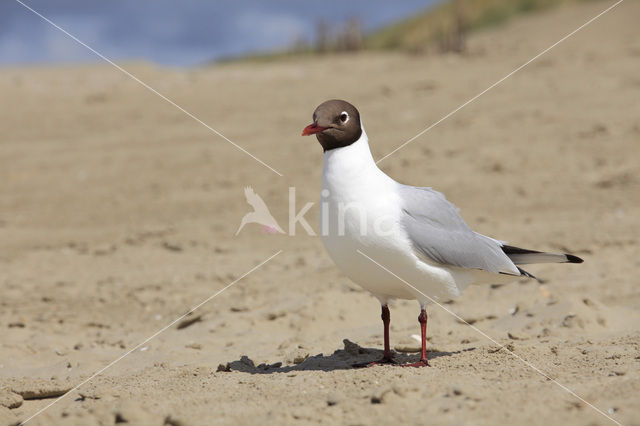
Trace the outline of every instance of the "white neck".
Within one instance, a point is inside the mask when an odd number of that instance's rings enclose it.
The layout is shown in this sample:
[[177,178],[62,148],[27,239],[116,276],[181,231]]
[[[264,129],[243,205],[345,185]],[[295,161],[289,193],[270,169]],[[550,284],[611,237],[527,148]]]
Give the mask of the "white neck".
[[362,133],[359,139],[350,145],[343,147],[330,150],[324,153],[323,166],[323,177],[335,176],[341,179],[351,179],[363,174],[368,175],[376,171],[381,172],[378,168],[374,160],[369,147],[368,138],[363,127]]

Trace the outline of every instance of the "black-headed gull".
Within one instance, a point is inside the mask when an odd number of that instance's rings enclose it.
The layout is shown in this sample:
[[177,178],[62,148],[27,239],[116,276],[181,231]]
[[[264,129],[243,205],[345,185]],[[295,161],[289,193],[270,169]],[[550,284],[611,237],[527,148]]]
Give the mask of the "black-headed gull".
[[[418,319],[421,326],[422,348],[420,361],[409,365],[414,366],[428,366],[426,351],[427,304],[431,301],[444,300],[459,296],[468,285],[474,284],[507,282],[521,276],[535,278],[517,265],[537,263],[581,263],[582,259],[569,254],[553,254],[518,248],[472,231],[460,216],[457,208],[440,193],[430,188],[409,186],[398,183],[378,168],[371,154],[367,137],[357,109],[348,102],[341,100],[328,100],[317,107],[313,114],[313,123],[304,128],[302,135],[316,135],[324,151],[320,221],[322,240],[329,255],[340,269],[352,280],[372,293],[381,303],[384,328],[384,354],[382,360],[371,364],[394,363],[389,344],[390,313],[387,304],[392,298],[415,299],[420,303],[421,311]],[[377,261],[397,277],[385,271],[371,260]]]

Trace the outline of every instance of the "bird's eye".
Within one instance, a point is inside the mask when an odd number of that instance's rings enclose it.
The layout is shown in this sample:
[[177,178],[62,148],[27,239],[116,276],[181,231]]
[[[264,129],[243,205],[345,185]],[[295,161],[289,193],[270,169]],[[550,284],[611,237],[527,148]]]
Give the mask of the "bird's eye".
[[343,111],[340,115],[340,121],[343,123],[347,123],[349,119],[349,116],[347,112]]

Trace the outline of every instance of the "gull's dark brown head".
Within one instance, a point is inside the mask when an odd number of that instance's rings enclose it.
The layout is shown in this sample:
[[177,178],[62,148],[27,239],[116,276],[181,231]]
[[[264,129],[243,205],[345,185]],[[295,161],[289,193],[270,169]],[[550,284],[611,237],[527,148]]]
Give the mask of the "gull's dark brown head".
[[313,123],[304,128],[302,132],[303,136],[311,135],[315,134],[322,147],[325,152],[334,149],[348,146],[357,141],[360,137],[362,133],[360,118],[358,110],[354,106],[347,102],[342,100],[328,100],[317,107],[313,114]]

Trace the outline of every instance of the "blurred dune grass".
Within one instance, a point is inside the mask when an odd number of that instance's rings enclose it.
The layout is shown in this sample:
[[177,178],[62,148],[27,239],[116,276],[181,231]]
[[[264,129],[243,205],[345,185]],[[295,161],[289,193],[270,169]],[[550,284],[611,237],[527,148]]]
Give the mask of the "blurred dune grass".
[[427,46],[435,44],[440,45],[447,44],[447,39],[453,37],[455,32],[464,31],[473,31],[502,24],[517,15],[540,11],[568,3],[574,3],[586,0],[453,0],[441,4],[429,10],[404,20],[392,24],[374,32],[365,37],[365,47],[372,49],[401,49],[411,51],[421,51]]
[[452,52],[463,53],[466,49],[465,43],[468,33],[501,25],[519,15],[547,10],[564,4],[585,2],[594,0],[449,0],[409,17],[375,30],[367,34],[363,33],[358,17],[353,17],[340,26],[331,27],[325,22],[319,21],[316,26],[316,39],[310,43],[303,40],[296,40],[287,48],[276,51],[251,54],[238,58],[227,58],[216,62],[259,61],[275,61],[289,57],[310,56],[323,53],[352,52],[362,50],[396,50],[419,54],[434,51],[443,53]]

